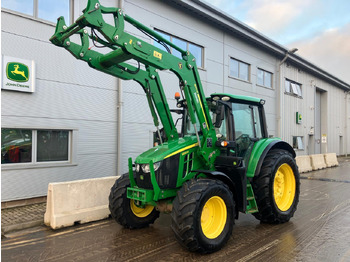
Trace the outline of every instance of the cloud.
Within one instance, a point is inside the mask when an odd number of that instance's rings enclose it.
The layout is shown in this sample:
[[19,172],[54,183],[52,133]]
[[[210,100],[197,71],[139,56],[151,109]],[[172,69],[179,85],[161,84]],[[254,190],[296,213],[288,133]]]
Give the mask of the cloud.
[[294,42],[289,45],[291,47],[296,47],[299,49],[298,54],[323,69],[344,81],[350,84],[350,22],[341,28],[336,28],[328,29],[316,36],[312,38]]
[[247,0],[244,5],[248,8],[246,20],[248,25],[268,35],[273,35],[278,33],[287,26],[300,15],[302,14],[302,12],[313,4],[314,0],[296,0],[292,1],[280,0]]

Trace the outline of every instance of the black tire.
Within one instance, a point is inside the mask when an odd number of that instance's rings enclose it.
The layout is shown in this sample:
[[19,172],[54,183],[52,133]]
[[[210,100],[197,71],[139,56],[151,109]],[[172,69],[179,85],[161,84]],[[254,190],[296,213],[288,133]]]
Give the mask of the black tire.
[[[173,202],[173,209],[171,214],[172,218],[172,228],[179,243],[189,250],[202,253],[209,253],[214,252],[222,248],[231,236],[235,217],[235,205],[232,193],[224,183],[218,180],[204,179],[193,179],[184,183],[182,187],[178,192]],[[211,207],[215,207],[217,211],[221,211],[223,207],[226,207],[226,219],[220,221],[221,226],[213,227],[205,228],[205,221],[214,222],[206,217],[208,208],[207,203],[211,203]],[[216,212],[217,217],[221,217],[220,212]],[[210,238],[207,237],[209,233],[213,233]],[[209,230],[216,228],[215,233]],[[215,212],[208,213],[215,216]],[[218,203],[219,209],[214,205]],[[204,216],[203,221],[201,216]]]
[[[151,211],[146,213],[145,212],[146,216],[141,216],[132,210],[132,204],[134,209],[137,208],[132,200],[127,198],[127,188],[130,184],[128,173],[122,175],[119,179],[117,179],[111,190],[109,197],[109,209],[113,218],[121,225],[127,228],[133,229],[146,227],[153,223],[159,216],[159,212],[155,208],[151,209],[151,206],[145,206]],[[142,208],[138,210],[142,212]]]
[[[262,222],[276,224],[288,222],[295,212],[299,201],[300,187],[300,177],[295,160],[289,152],[281,149],[273,149],[268,153],[263,162],[259,175],[253,179],[252,183],[259,212],[253,214],[256,218]],[[277,185],[275,193],[274,187],[275,179],[277,184],[282,183],[280,190]],[[284,177],[282,179],[278,177]],[[278,179],[283,181],[278,181]]]

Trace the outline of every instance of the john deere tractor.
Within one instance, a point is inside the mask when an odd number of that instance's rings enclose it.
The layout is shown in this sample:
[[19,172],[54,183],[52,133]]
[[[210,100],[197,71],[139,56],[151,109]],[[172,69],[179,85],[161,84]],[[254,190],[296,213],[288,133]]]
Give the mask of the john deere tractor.
[[[92,68],[125,80],[133,80],[140,84],[145,93],[156,130],[154,141],[156,145],[138,156],[134,161],[130,157],[128,163],[128,173],[121,175],[110,190],[109,207],[112,217],[122,226],[133,229],[145,227],[155,222],[161,212],[171,213],[173,231],[180,244],[190,250],[205,253],[213,252],[222,248],[231,236],[233,225],[240,212],[253,214],[260,222],[277,224],[289,221],[296,211],[300,193],[300,179],[295,160],[295,153],[289,144],[277,138],[269,138],[267,130],[264,109],[264,100],[252,97],[221,93],[205,96],[197,69],[195,57],[187,50],[183,50],[154,31],[124,13],[121,9],[102,6],[98,0],[88,0],[87,6],[80,17],[70,26],[66,25],[63,17],[58,18],[56,30],[50,41],[57,46],[65,48],[75,57],[86,62]],[[179,81],[176,109],[170,109],[158,72],[166,69],[175,74]],[[125,23],[129,23],[147,36],[150,40],[144,40],[128,33],[124,29]],[[110,51],[102,53],[90,48],[91,44],[106,47]],[[105,23],[104,14],[113,15],[114,25]],[[179,114],[181,128],[177,127],[172,114]],[[71,41],[70,37],[75,34],[81,38],[77,43]],[[182,58],[172,55],[171,49],[180,52]],[[162,45],[164,49],[157,48],[155,43]]]

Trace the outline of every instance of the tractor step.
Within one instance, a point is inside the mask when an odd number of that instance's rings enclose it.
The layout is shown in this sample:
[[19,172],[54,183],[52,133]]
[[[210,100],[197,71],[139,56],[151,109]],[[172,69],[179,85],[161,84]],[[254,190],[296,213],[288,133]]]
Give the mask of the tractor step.
[[249,181],[248,179],[247,181],[247,204],[246,213],[254,213],[258,212],[258,209],[257,204],[255,199],[253,190],[252,186]]

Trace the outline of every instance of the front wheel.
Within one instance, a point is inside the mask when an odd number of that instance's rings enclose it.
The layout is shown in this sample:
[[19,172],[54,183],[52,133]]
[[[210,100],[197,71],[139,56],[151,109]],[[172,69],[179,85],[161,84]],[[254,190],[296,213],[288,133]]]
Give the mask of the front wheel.
[[258,213],[253,213],[254,216],[262,222],[269,223],[281,223],[288,222],[295,212],[299,201],[300,187],[300,178],[297,166],[295,160],[289,152],[279,149],[272,149],[267,155],[263,162],[261,170],[259,175],[253,179],[253,187],[259,211]]
[[130,184],[128,173],[122,175],[119,179],[117,179],[111,190],[109,197],[109,207],[112,217],[121,225],[127,228],[141,228],[146,227],[151,224],[159,217],[159,213],[154,206],[148,205],[141,207],[137,206],[135,202],[127,197],[127,188]]
[[228,187],[222,182],[218,180],[204,179],[193,179],[183,184],[182,188],[178,192],[173,204],[172,217],[172,228],[179,243],[191,251],[203,253],[209,253],[214,252],[222,248],[231,236],[235,217],[235,206],[233,196]]

